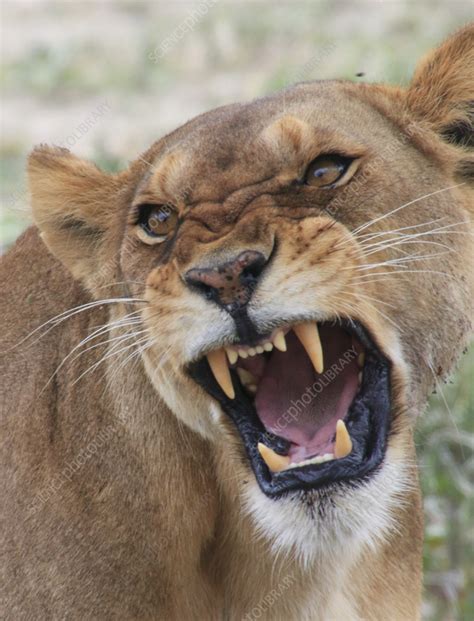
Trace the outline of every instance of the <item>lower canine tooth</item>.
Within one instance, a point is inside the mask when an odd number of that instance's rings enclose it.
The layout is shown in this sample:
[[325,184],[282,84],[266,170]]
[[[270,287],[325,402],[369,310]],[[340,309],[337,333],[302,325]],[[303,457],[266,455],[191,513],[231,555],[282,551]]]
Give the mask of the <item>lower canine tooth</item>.
[[217,382],[225,394],[231,399],[235,399],[235,392],[233,386],[225,352],[224,349],[221,349],[212,351],[207,354],[207,359],[212,372]]
[[253,384],[254,386],[256,383],[256,379],[253,374],[246,370],[245,369],[237,368],[237,373],[242,384],[246,386]]
[[264,444],[259,442],[257,446],[259,452],[262,458],[268,467],[272,472],[279,472],[287,468],[290,462],[290,458],[287,456],[278,455],[275,451]]
[[352,449],[352,441],[349,434],[344,421],[341,419],[337,421],[336,428],[336,436],[334,450],[334,455],[336,459],[344,458],[351,453]]

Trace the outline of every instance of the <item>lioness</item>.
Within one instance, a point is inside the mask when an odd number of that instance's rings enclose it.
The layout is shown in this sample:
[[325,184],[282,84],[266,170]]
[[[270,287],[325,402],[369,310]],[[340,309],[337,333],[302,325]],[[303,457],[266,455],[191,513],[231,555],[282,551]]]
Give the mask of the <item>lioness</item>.
[[300,83],[256,102],[226,106],[197,117],[159,141],[120,174],[107,174],[63,149],[40,146],[29,157],[29,179],[35,226],[27,230],[2,260],[2,405],[3,619],[336,620],[418,620],[421,588],[422,513],[413,440],[413,423],[436,383],[450,372],[470,333],[473,286],[471,231],[473,166],[474,29],[471,25],[455,34],[421,63],[408,89],[338,81]]

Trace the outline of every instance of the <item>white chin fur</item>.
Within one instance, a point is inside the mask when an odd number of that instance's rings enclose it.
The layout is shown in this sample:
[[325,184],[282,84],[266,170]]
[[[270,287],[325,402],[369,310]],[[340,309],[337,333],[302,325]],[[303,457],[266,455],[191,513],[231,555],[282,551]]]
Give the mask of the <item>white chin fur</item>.
[[296,559],[306,568],[318,561],[331,562],[344,557],[351,565],[365,548],[376,548],[396,527],[394,512],[404,501],[411,488],[406,465],[394,456],[388,449],[384,466],[366,483],[357,488],[345,486],[331,496],[330,503],[319,499],[316,491],[313,504],[303,500],[301,491],[274,501],[263,494],[255,480],[245,489],[243,502],[246,512],[250,515],[259,536],[269,541],[275,554],[286,554]]

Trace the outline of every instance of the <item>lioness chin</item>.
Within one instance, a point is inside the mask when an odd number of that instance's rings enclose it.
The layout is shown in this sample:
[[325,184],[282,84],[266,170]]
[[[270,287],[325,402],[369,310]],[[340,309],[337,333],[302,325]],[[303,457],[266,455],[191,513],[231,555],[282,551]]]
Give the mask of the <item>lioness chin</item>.
[[226,106],[202,115],[160,140],[120,174],[107,174],[61,148],[39,146],[29,157],[29,179],[35,223],[2,260],[2,454],[4,563],[2,619],[228,619],[405,621],[420,618],[422,518],[412,427],[434,385],[450,372],[470,333],[473,282],[471,232],[473,167],[474,29],[467,26],[421,62],[408,89],[343,81],[305,82],[255,102]]

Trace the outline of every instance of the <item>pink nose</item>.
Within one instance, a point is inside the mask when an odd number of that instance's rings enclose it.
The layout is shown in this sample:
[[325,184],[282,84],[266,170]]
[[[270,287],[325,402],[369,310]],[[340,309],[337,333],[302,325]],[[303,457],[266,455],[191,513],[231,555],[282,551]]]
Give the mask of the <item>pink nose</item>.
[[223,306],[228,310],[234,310],[247,304],[258,282],[259,277],[266,263],[266,259],[263,254],[257,251],[248,250],[241,253],[234,260],[208,268],[193,268],[186,273],[186,281],[188,285],[202,293],[206,298],[210,299]]

